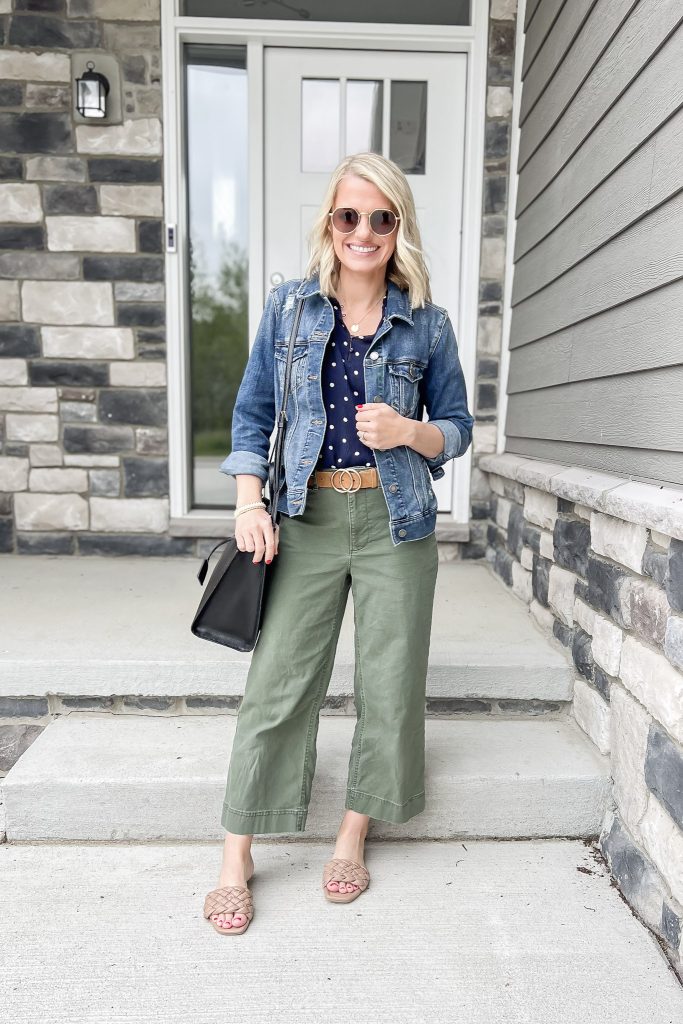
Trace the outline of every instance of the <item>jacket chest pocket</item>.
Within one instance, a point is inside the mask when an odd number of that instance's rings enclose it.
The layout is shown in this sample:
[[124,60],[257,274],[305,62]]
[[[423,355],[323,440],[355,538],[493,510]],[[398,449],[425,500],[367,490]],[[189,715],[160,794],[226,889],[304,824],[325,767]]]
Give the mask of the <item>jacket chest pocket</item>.
[[[290,377],[290,390],[297,391],[303,384],[308,363],[308,344],[306,340],[297,341],[293,350]],[[278,376],[281,392],[284,387],[285,374],[288,350],[288,343],[284,342],[279,344],[276,342],[274,351],[275,357],[275,365]]]
[[418,402],[419,394],[419,382],[423,375],[424,367],[419,363],[414,361],[388,362],[386,368],[388,372],[389,387],[392,407],[398,411],[400,415],[409,416],[414,412]]

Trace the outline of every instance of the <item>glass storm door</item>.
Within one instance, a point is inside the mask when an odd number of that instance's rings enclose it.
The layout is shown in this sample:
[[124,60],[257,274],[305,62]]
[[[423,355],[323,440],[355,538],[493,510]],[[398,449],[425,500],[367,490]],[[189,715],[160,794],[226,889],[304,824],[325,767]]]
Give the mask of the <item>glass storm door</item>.
[[186,174],[189,236],[188,413],[190,507],[223,509],[234,502],[234,480],[217,471],[230,446],[231,411],[249,353],[248,332],[249,274],[248,251],[248,82],[245,45],[186,45],[185,50],[185,102],[187,114]]
[[[365,150],[375,151],[397,162],[407,176],[415,197],[419,225],[432,285],[432,301],[447,308],[454,326],[458,323],[467,59],[465,54],[447,53],[269,47],[265,48],[265,202],[264,291],[288,278],[303,276],[308,257],[307,234],[333,168],[346,155]],[[433,484],[441,511],[451,511],[453,484],[453,462],[446,464],[444,476]]]

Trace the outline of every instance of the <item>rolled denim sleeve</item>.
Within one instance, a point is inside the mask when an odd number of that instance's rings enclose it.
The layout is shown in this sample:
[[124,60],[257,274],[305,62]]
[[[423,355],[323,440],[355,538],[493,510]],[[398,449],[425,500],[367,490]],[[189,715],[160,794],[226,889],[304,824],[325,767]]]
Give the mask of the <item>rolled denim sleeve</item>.
[[220,471],[228,475],[247,474],[258,476],[265,483],[268,479],[268,458],[270,447],[270,438],[275,424],[274,341],[279,307],[275,285],[268,294],[257,332],[236,397],[233,411],[231,437],[232,441],[232,450],[219,467]]
[[450,318],[447,313],[436,343],[431,354],[421,382],[423,399],[430,423],[435,424],[444,435],[444,450],[434,457],[426,459],[432,478],[437,479],[444,475],[443,464],[464,454],[471,442],[474,419],[468,408],[466,385],[458,353],[457,341]]

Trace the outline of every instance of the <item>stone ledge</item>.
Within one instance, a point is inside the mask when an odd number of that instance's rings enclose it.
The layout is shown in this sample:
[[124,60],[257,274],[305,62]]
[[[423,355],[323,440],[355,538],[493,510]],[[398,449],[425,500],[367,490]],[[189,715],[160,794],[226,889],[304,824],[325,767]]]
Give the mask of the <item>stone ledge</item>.
[[171,537],[182,537],[218,539],[227,536],[234,531],[234,516],[230,511],[222,514],[204,514],[190,513],[184,516],[170,518],[168,531]]
[[[222,514],[207,515],[195,513],[190,513],[185,516],[171,518],[169,526],[169,534],[174,537],[219,538],[229,535],[234,531],[235,516],[230,510]],[[469,524],[456,523],[449,520],[441,521],[437,520],[436,529],[436,534],[438,543],[468,542],[470,538],[470,528]]]
[[470,539],[470,527],[469,523],[457,523],[447,519],[442,521],[437,518],[436,531],[437,542],[441,543],[468,542]]
[[546,462],[508,453],[483,455],[479,460],[478,468],[558,496],[626,521],[640,524],[683,541],[683,489],[672,485],[661,486],[579,467]]

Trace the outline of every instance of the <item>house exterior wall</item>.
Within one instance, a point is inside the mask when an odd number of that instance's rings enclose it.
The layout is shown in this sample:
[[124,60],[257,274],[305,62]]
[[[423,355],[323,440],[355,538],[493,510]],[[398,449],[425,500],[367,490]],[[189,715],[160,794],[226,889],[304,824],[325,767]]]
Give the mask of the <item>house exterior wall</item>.
[[611,763],[612,803],[603,821],[599,843],[622,893],[641,919],[656,933],[683,978],[683,492],[511,454],[486,455],[480,464],[493,491],[486,560],[528,608],[541,629],[564,645],[575,670],[572,704],[573,718]]
[[[614,803],[603,824],[601,846],[624,896],[680,966],[683,921],[683,493],[660,484],[680,482],[679,372],[674,310],[681,305],[675,237],[680,165],[674,156],[679,124],[681,23],[674,2],[619,3],[614,0],[527,0],[524,72],[506,453],[496,455],[516,0],[490,0],[482,250],[480,272],[470,543],[458,546],[460,557],[485,557],[543,627],[567,648],[576,667],[573,718],[612,763]],[[0,0],[0,343],[0,551],[21,553],[192,554],[203,551],[207,539],[173,537],[168,523],[163,257],[161,248],[163,143],[159,73],[159,0]],[[98,127],[73,123],[71,54],[84,48],[114,56],[120,69],[123,123]],[[28,719],[4,744],[9,764],[38,735],[49,716],[46,700],[0,708],[0,712]],[[604,474],[604,468],[653,479],[652,487]],[[175,710],[177,705],[158,703],[153,711]]]
[[[21,553],[194,555],[205,552],[211,538],[175,536],[169,525],[164,270],[161,234],[163,137],[161,111],[159,0],[0,0],[0,28],[4,43],[0,65],[0,551]],[[457,557],[484,557],[489,493],[475,467],[479,456],[495,451],[516,1],[492,0],[489,25],[484,186],[476,381],[470,404],[476,414],[470,543],[452,546]],[[86,51],[115,58],[121,82],[122,123],[96,126],[73,121],[73,55]]]
[[579,0],[565,4],[545,0],[527,5],[522,76],[519,153],[505,451],[652,481],[683,485],[683,354],[680,321],[683,287],[680,240],[683,228],[683,98],[680,70],[683,53],[683,9],[675,0],[644,0],[636,5],[613,0]]
[[681,167],[680,52],[683,41],[680,4],[533,1],[526,4],[519,142],[519,189],[516,215],[505,452],[481,457],[478,468],[492,493],[486,555],[491,567],[527,606],[541,628],[564,645],[575,668],[572,714],[577,724],[610,760],[613,800],[603,822],[599,843],[621,892],[636,913],[653,931],[683,978],[683,491],[681,473],[683,446],[680,309]]
[[[168,525],[163,257],[161,248],[162,172],[159,0],[80,0],[35,4],[16,0],[2,4],[5,48],[0,53],[0,175],[0,437],[0,550],[24,553],[97,553],[101,551],[154,551]],[[114,56],[120,74],[122,121],[118,124],[74,123],[72,54],[85,50]]]

